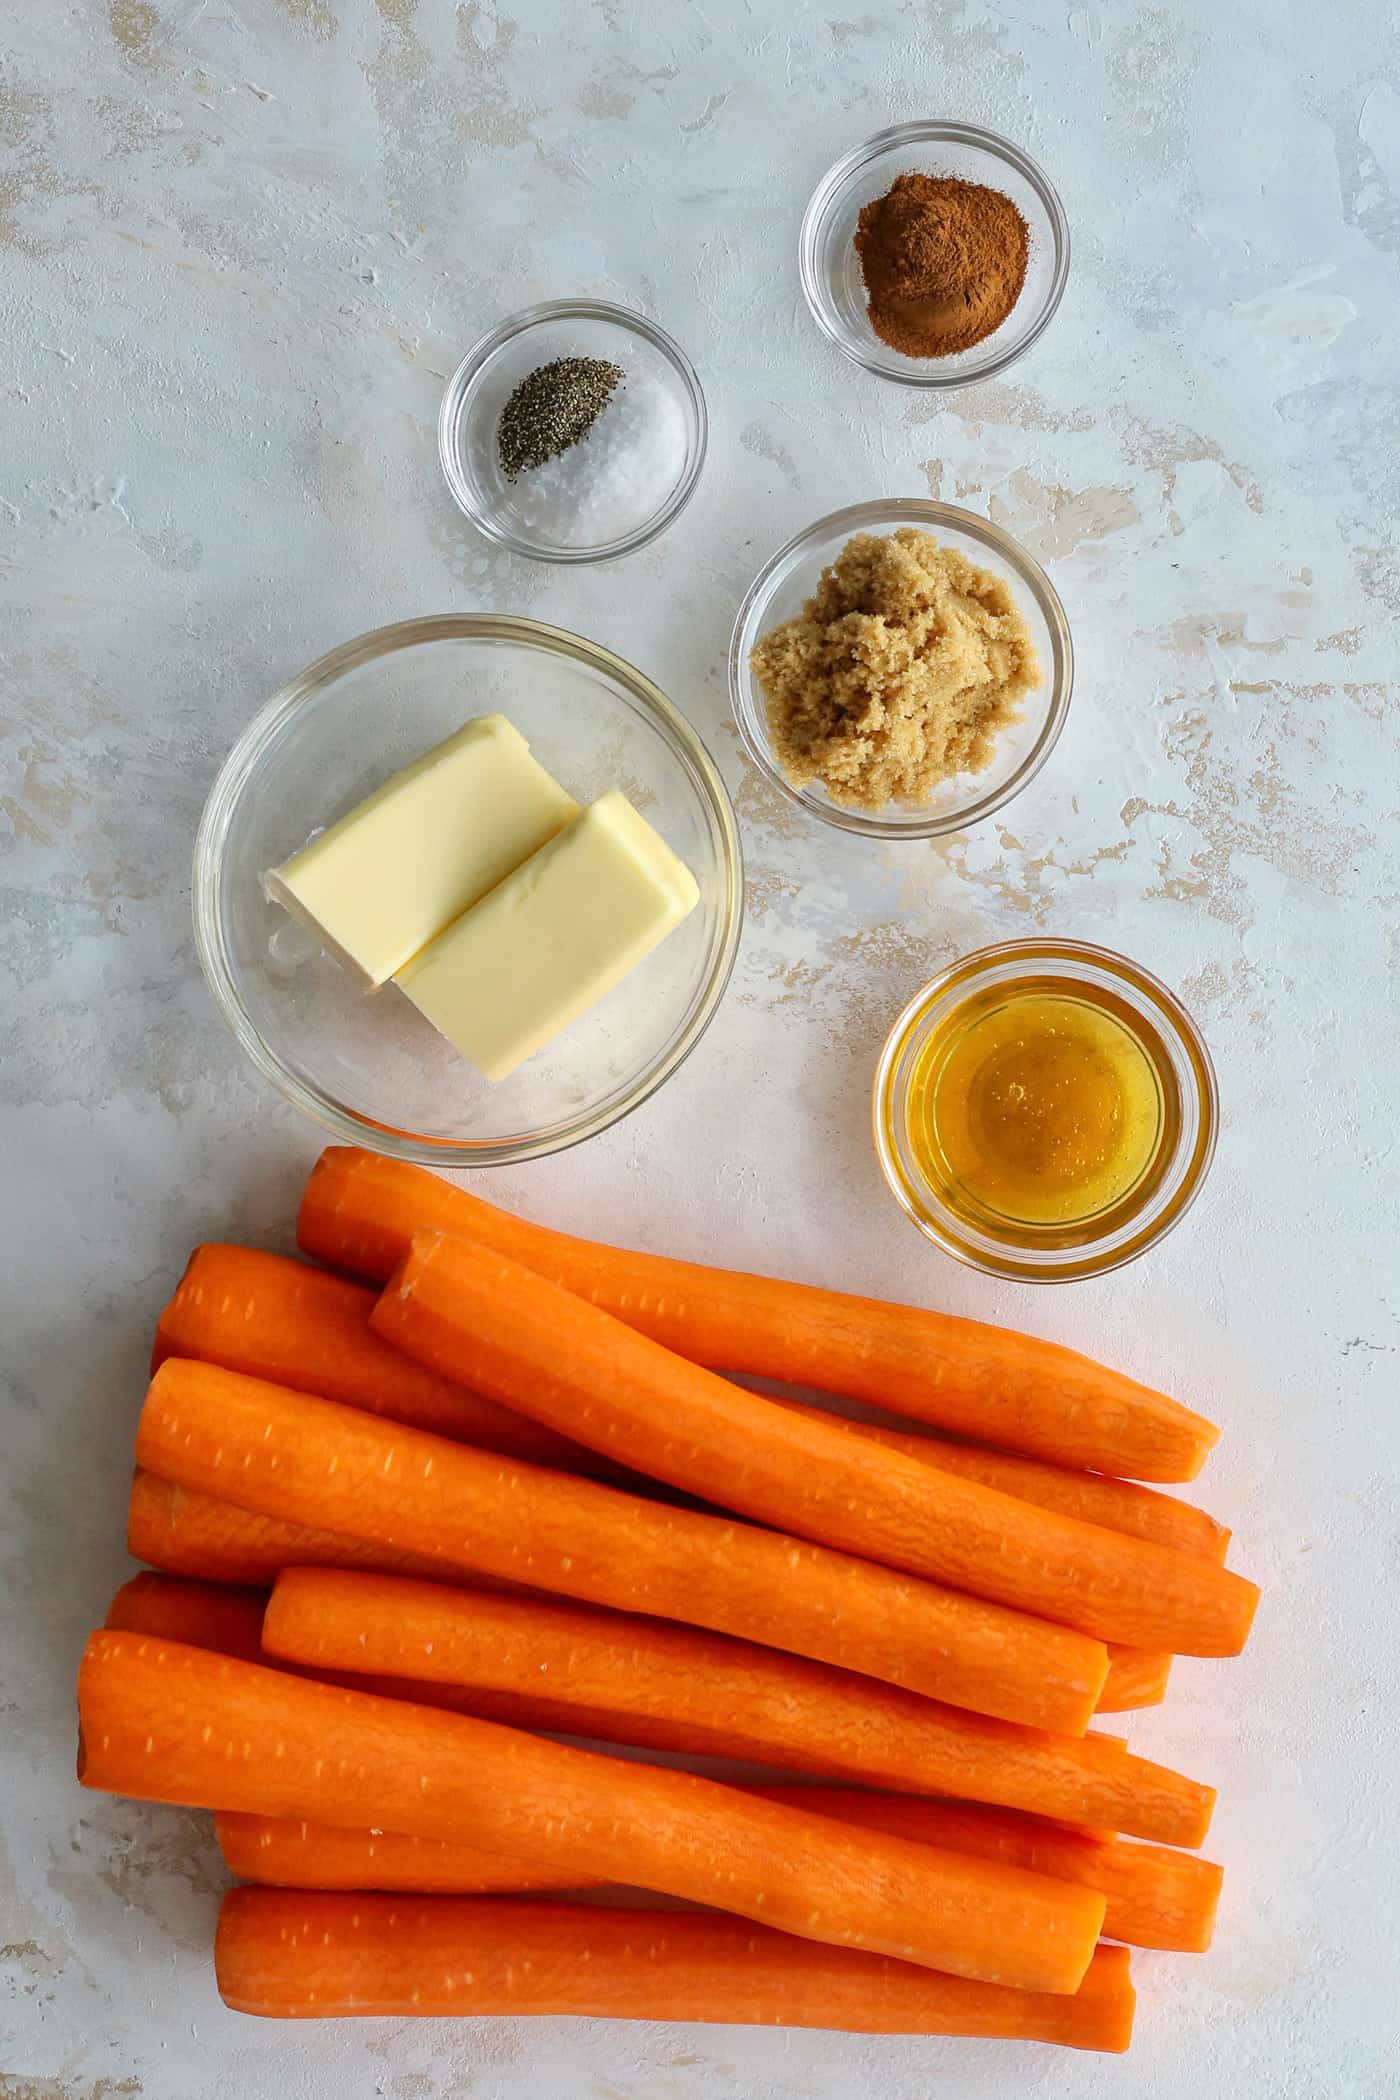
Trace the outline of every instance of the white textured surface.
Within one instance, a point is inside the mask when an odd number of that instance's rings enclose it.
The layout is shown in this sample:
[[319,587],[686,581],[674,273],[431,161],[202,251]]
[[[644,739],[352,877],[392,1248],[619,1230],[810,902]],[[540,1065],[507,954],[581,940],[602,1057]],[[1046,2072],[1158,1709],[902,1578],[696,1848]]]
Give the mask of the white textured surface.
[[[5,1645],[0,2093],[8,2100],[240,2100],[272,2091],[322,2100],[867,2100],[899,2094],[1373,2097],[1400,2092],[1394,2016],[1400,1756],[1396,1701],[1395,931],[1400,904],[1394,699],[1400,130],[1396,37],[1381,6],[1002,4],[856,9],[411,0],[72,0],[7,10],[0,124],[5,887]],[[657,676],[709,737],[737,793],[751,861],[748,928],[733,992],[702,1052],[650,1108],[589,1149],[501,1180],[491,1192],[558,1222],[1010,1319],[1092,1350],[1209,1408],[1227,1432],[1202,1488],[1268,1593],[1255,1641],[1240,1665],[1179,1664],[1170,1707],[1133,1724],[1134,1742],[1221,1783],[1213,1849],[1229,1867],[1219,1946],[1206,1961],[1140,1957],[1141,2035],[1129,2067],[1000,2047],[618,2028],[264,2028],[218,2008],[207,1956],[220,1872],[194,1819],[82,1795],[72,1781],[72,1667],[116,1580],[131,1439],[152,1317],[198,1235],[283,1238],[315,1137],[242,1072],[196,977],[185,871],[196,812],[217,760],[263,695],[330,644],[380,621],[454,606],[534,611],[602,638]],[[977,1280],[928,1254],[881,1191],[866,1134],[865,1090],[882,1028],[924,974],[960,950],[1036,928],[1123,945],[1186,992],[1218,1054],[1226,1120],[1215,1176],[1189,1223],[1155,1255],[1105,1283],[1038,1295]],[[840,502],[928,488],[1004,520],[1051,566],[1074,624],[1081,674],[1070,725],[1049,770],[1004,821],[939,847],[885,853],[802,823],[745,770],[728,723],[721,664],[734,605],[758,564],[787,534]],[[793,250],[804,196],[831,159],[877,125],[924,113],[988,120],[1045,159],[1075,229],[1070,291],[1049,335],[1008,381],[944,404],[867,382],[820,341],[800,302]],[[676,529],[625,567],[566,576],[487,552],[444,495],[432,435],[442,378],[478,332],[525,302],[581,290],[639,304],[680,337],[702,371],[715,427],[705,480]]]

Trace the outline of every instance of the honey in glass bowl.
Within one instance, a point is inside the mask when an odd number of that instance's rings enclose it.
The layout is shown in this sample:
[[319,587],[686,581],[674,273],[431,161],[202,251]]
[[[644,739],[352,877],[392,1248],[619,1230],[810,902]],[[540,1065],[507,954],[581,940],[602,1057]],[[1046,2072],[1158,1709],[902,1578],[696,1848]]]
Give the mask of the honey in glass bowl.
[[911,1139],[945,1202],[991,1232],[1082,1224],[1131,1196],[1151,1172],[1177,1104],[1170,1070],[1161,1070],[1150,1046],[1113,1007],[1043,980],[974,994],[951,1011],[922,1047],[910,1078],[908,1117]]
[[1164,986],[1124,959],[1084,944],[1027,942],[986,950],[945,972],[911,1002],[886,1043],[876,1080],[874,1114],[877,1149],[894,1194],[925,1235],[958,1257],[992,1272],[1045,1281],[1096,1273],[1127,1260],[1169,1229],[1191,1201],[1209,1164],[1216,1131],[1216,1096],[1209,1056],[1191,1021]]

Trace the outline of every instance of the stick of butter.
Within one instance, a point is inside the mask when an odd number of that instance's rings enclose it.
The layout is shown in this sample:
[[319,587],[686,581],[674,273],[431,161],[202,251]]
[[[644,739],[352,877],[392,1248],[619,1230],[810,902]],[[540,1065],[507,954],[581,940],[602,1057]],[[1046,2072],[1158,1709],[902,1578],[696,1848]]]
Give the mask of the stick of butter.
[[396,974],[396,981],[427,1019],[490,1080],[501,1080],[611,990],[695,908],[700,894],[692,874],[618,789],[603,795]]
[[439,933],[578,815],[578,804],[530,754],[526,740],[503,716],[492,714],[475,719],[393,777],[264,880],[267,893],[310,927],[326,948],[376,986],[382,985]]

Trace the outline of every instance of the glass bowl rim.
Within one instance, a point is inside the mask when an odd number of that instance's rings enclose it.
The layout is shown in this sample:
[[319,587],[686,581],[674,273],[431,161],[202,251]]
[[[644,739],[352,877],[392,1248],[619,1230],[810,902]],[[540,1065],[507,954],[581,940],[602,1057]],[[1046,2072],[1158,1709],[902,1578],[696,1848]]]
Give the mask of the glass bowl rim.
[[[443,391],[438,417],[439,462],[453,500],[475,528],[494,543],[524,557],[563,566],[618,559],[650,543],[672,524],[694,495],[708,450],[708,413],[704,392],[695,367],[675,339],[641,313],[611,302],[579,297],[541,302],[510,315],[475,342],[460,361]],[[672,367],[691,406],[695,424],[695,443],[685,471],[669,498],[651,518],[631,533],[597,547],[545,547],[506,528],[478,502],[472,480],[464,473],[454,439],[468,389],[497,350],[538,324],[575,319],[606,321],[646,340]]]
[[[747,754],[774,786],[811,816],[843,830],[896,843],[926,839],[965,830],[995,813],[1018,795],[1044,767],[1063,729],[1074,689],[1074,654],[1069,624],[1059,595],[1044,569],[1018,540],[985,517],[930,498],[893,497],[876,499],[830,513],[788,540],[760,570],[740,604],[731,637],[728,665],[731,710]],[[789,782],[767,748],[751,730],[745,696],[752,690],[756,716],[763,710],[747,663],[761,613],[777,583],[778,573],[791,558],[823,537],[885,523],[918,523],[934,529],[941,524],[968,535],[1001,557],[1029,592],[1050,632],[1053,658],[1045,719],[1024,759],[1001,786],[954,810],[938,812],[919,822],[895,823],[876,813],[816,801]]]
[[[1093,943],[1043,936],[996,942],[954,960],[921,987],[903,1006],[883,1042],[872,1083],[871,1120],[876,1152],[885,1181],[900,1208],[928,1241],[972,1269],[1001,1279],[1041,1285],[1096,1278],[1120,1269],[1166,1237],[1193,1206],[1208,1176],[1218,1143],[1220,1116],[1218,1081],[1212,1056],[1200,1028],[1177,994],[1152,972],[1121,953]],[[951,989],[970,996],[990,972],[1010,961],[1042,966],[1048,975],[1080,965],[1094,966],[1145,998],[1165,1036],[1181,1053],[1192,1077],[1191,1097],[1196,1119],[1194,1129],[1184,1128],[1181,1144],[1191,1149],[1179,1185],[1168,1190],[1154,1212],[1151,1196],[1124,1239],[1106,1256],[1098,1241],[1052,1252],[1061,1258],[1032,1264],[1026,1250],[1009,1247],[990,1253],[960,1237],[940,1205],[915,1203],[886,1132],[884,1110],[889,1107],[891,1122],[903,1119],[902,1099],[894,1091],[895,1069],[912,1032]]]
[[[367,631],[325,653],[281,686],[251,718],[222,762],[204,803],[196,832],[192,869],[192,913],[197,955],[217,1009],[247,1058],[289,1103],[335,1137],[420,1165],[463,1168],[509,1165],[562,1151],[618,1123],[651,1097],[689,1057],[714,1019],[733,972],[744,914],[743,853],[734,807],[717,767],[694,728],[654,682],[603,644],[523,616],[500,614],[426,616]],[[254,1024],[240,996],[220,920],[227,833],[255,768],[277,736],[305,705],[354,669],[405,648],[438,640],[510,640],[591,666],[617,680],[642,707],[669,747],[690,773],[718,832],[721,888],[718,944],[693,1011],[680,1036],[619,1098],[609,1098],[598,1107],[516,1138],[483,1140],[427,1137],[354,1113],[290,1069]]]
[[[799,232],[799,271],[808,308],[821,331],[849,361],[891,383],[936,391],[955,391],[997,377],[1034,345],[1056,314],[1067,282],[1071,247],[1069,223],[1057,190],[1037,161],[1013,141],[989,129],[960,121],[927,119],[907,122],[876,132],[841,156],[819,181],[808,202]],[[848,180],[886,151],[922,144],[950,143],[976,148],[1013,167],[1035,191],[1050,223],[1055,243],[1055,267],[1041,310],[1022,337],[979,363],[952,371],[895,368],[884,359],[893,353],[855,344],[835,324],[827,308],[825,288],[816,262],[819,229],[830,206]]]

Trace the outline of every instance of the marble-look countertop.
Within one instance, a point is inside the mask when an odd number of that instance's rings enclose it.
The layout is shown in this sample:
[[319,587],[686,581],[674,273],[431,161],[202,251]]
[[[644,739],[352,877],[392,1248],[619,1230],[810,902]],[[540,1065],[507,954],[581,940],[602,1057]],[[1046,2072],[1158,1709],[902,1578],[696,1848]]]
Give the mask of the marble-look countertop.
[[[345,2100],[883,2100],[895,2093],[1358,2100],[1400,2092],[1395,2024],[1400,1773],[1396,1056],[1400,876],[1396,710],[1400,120],[1395,19],[1381,6],[966,0],[939,7],[604,0],[57,0],[9,10],[0,39],[0,662],[3,666],[4,1639],[0,1881],[1,2100]],[[83,1794],[73,1780],[74,1661],[118,1580],[133,1425],[154,1313],[202,1235],[282,1244],[317,1137],[243,1067],[200,982],[188,919],[190,837],[215,766],[254,707],[294,669],[363,628],[427,611],[526,610],[602,639],[657,677],[707,738],[737,799],[749,860],[746,932],[733,988],[703,1048],[649,1107],[582,1151],[497,1178],[490,1193],[564,1226],[916,1299],[1060,1337],[1204,1406],[1226,1429],[1200,1492],[1236,1529],[1238,1562],[1267,1585],[1255,1640],[1239,1664],[1179,1663],[1169,1705],[1133,1720],[1133,1743],[1221,1786],[1211,1849],[1228,1867],[1218,1944],[1206,1960],[1140,1956],[1140,2036],[1129,2066],[1002,2046],[577,2024],[260,2026],[219,2007],[208,1952],[222,1874],[202,1819]],[[1128,950],[1186,995],[1217,1055],[1226,1116],[1214,1177],[1187,1225],[1138,1266],[1096,1284],[1039,1292],[974,1277],[928,1250],[885,1196],[867,1138],[866,1089],[883,1029],[921,979],[962,950],[1032,930],[1103,939]],[[1070,724],[1045,774],[1000,819],[938,845],[884,850],[805,823],[747,767],[730,724],[722,665],[734,606],[757,567],[788,534],[835,506],[892,491],[947,497],[1003,522],[1048,565],[1067,605],[1080,665]],[[1073,223],[1074,269],[1055,325],[1005,381],[941,401],[862,376],[818,336],[799,293],[794,244],[804,198],[834,156],[885,123],[936,113],[991,123],[1044,160]],[[703,373],[714,430],[700,493],[671,533],[622,567],[562,573],[493,553],[453,509],[437,470],[433,424],[444,379],[470,340],[517,306],[574,291],[636,304],[676,334]]]

